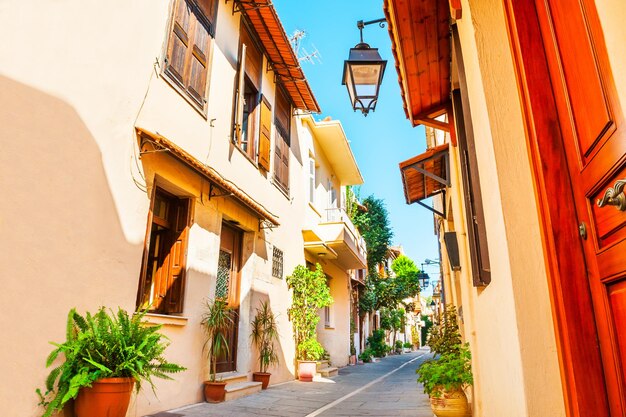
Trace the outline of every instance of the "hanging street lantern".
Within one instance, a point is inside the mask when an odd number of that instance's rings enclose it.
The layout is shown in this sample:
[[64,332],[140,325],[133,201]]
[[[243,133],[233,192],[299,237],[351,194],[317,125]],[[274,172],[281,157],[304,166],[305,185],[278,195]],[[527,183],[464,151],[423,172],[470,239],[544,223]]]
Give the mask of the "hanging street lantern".
[[362,30],[364,26],[373,23],[377,23],[383,28],[386,19],[380,19],[368,22],[358,21],[357,26],[361,32],[361,42],[354,47],[350,49],[348,60],[344,61],[344,66],[342,84],[347,86],[348,91],[352,106],[354,111],[359,110],[366,116],[370,111],[374,111],[377,103],[380,87],[383,77],[387,61],[382,59],[378,52],[378,48],[371,48],[368,43],[363,42]]

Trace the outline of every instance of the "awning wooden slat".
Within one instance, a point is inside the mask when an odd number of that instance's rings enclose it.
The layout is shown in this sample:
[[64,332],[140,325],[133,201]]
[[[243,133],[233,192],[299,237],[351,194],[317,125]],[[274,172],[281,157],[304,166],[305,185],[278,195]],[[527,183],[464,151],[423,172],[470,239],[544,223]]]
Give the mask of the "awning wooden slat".
[[425,152],[399,164],[401,172],[406,200],[408,204],[419,202],[440,192],[450,185],[448,176],[449,166],[449,148],[448,143],[429,149]]
[[413,125],[422,124],[417,116],[429,113],[434,109],[449,105],[450,100],[450,62],[451,58],[450,25],[450,12],[448,0],[424,0],[420,1],[400,0],[384,0],[384,11],[387,19],[392,48],[406,115]]
[[238,7],[250,23],[263,46],[274,71],[284,86],[295,107],[299,109],[320,113],[320,109],[297,58],[292,48],[286,33],[270,0],[254,0],[240,1],[236,0]]

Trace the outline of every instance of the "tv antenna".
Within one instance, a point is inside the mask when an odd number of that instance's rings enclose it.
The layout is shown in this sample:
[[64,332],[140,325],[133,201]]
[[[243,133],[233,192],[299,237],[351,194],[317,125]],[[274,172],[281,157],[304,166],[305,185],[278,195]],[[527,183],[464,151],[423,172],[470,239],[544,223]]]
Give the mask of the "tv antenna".
[[306,32],[302,30],[297,30],[288,38],[296,55],[300,63],[304,62],[308,62],[315,65],[316,61],[320,63],[322,62],[321,58],[321,54],[316,47],[312,43],[313,52],[309,52],[302,44],[302,39],[306,37]]

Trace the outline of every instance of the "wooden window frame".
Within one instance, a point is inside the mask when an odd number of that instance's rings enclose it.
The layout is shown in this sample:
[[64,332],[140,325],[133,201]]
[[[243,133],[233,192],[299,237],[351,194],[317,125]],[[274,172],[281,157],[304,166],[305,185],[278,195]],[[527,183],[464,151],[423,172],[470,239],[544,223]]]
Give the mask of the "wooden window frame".
[[317,172],[316,161],[311,155],[309,158],[309,203],[315,206],[316,196],[316,190]]
[[[147,308],[149,312],[169,315],[183,313],[186,284],[186,263],[188,244],[188,236],[193,216],[193,199],[176,196],[156,186],[153,189],[149,211],[146,234],[136,300],[136,309],[141,310]],[[181,235],[180,257],[177,269],[181,271],[177,274],[177,283],[180,287],[178,294],[169,291],[163,296],[150,296],[148,300],[145,299],[149,264],[152,257],[154,226],[166,228],[160,239],[168,239],[159,249],[164,250],[169,247],[167,255],[165,259],[170,258],[166,263],[168,271],[163,271],[159,268],[157,281],[154,276],[150,277],[150,287],[158,287],[161,282],[164,272],[166,281],[165,286],[170,289],[173,285],[171,259],[175,245]],[[165,219],[155,215],[154,211],[157,198],[167,201],[171,208],[176,209],[175,225],[171,224],[171,219]],[[180,223],[181,219],[179,210],[184,210],[184,224]],[[162,300],[154,307],[157,297]],[[146,306],[147,301],[151,304]],[[182,225],[182,230],[178,230]],[[175,229],[171,230],[173,225]]]
[[470,254],[472,269],[473,285],[479,287],[488,285],[491,281],[491,275],[488,244],[479,175],[472,121],[462,54],[460,47],[460,42],[457,27],[452,26],[453,52],[456,59],[460,88],[452,91],[452,101],[456,134],[458,145],[462,180],[463,184],[467,234],[470,248]]
[[[262,91],[262,81],[264,56],[262,50],[258,45],[258,41],[242,19],[240,29],[238,69],[234,94],[234,104],[232,138],[233,143],[257,166],[258,162],[262,126],[260,115],[263,98]],[[259,56],[259,62],[252,63],[248,62],[248,56]],[[251,72],[256,66],[258,70],[257,74]]]

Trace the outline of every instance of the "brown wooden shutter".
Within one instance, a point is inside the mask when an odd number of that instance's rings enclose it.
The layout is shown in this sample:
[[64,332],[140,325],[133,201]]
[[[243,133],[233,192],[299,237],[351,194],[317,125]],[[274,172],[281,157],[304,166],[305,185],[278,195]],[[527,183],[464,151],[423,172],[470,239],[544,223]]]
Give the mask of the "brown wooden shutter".
[[167,58],[165,71],[171,76],[179,82],[184,85],[185,60],[187,55],[187,51],[189,46],[189,32],[192,15],[191,14],[191,9],[185,0],[176,0],[172,25],[172,31],[169,37]]
[[261,108],[260,120],[261,118],[259,137],[259,147],[258,162],[261,167],[267,171],[271,170],[270,169],[271,136],[271,129],[272,113],[270,105],[263,95],[260,106]]
[[261,81],[262,71],[263,55],[253,40],[252,36],[244,24],[242,22],[240,34],[240,43],[246,45],[245,55],[246,59],[245,73],[253,84],[257,91],[261,91]]
[[282,167],[281,180],[283,185],[286,190],[289,190],[289,167],[290,147],[285,137],[281,142],[282,148]]
[[238,79],[237,86],[235,93],[235,113],[233,131],[233,141],[238,144],[241,142],[243,118],[245,95],[245,77],[246,55],[246,51],[247,47],[246,44],[242,44],[240,49]]
[[463,184],[465,191],[464,195],[468,237],[470,246],[470,253],[472,262],[473,282],[474,286],[482,286],[491,283],[491,276],[488,246],[477,162],[469,103],[466,80],[457,29],[453,26],[453,50],[458,68],[460,89],[454,90],[452,94],[453,106],[459,150]]
[[167,289],[164,310],[168,313],[182,313],[183,309],[184,292],[185,284],[185,270],[189,225],[190,227],[191,199],[185,199],[179,200],[176,209],[176,217],[173,225],[172,242],[169,255],[169,270],[167,282]]
[[193,26],[193,41],[191,44],[192,49],[189,54],[189,80],[187,89],[196,102],[202,106],[204,105],[206,90],[206,83],[208,70],[209,34],[206,26],[196,19]]

